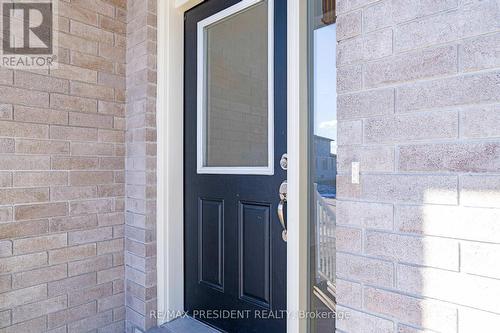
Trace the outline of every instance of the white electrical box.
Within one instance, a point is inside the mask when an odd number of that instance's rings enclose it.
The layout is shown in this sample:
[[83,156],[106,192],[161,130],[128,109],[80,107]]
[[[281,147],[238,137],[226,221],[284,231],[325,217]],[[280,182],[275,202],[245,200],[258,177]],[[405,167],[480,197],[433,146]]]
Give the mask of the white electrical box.
[[360,162],[352,162],[352,171],[351,180],[352,184],[359,184],[360,182]]

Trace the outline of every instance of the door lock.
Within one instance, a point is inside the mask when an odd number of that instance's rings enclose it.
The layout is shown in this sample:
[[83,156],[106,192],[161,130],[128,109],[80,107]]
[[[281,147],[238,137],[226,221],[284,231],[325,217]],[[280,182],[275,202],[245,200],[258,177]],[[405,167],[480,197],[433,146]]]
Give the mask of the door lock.
[[278,205],[277,212],[280,224],[281,224],[283,230],[282,233],[282,238],[286,243],[287,241],[287,228],[285,218],[284,207],[287,200],[287,180],[283,181],[279,188],[279,193],[280,201]]
[[281,158],[280,161],[280,165],[283,170],[287,170],[288,166],[288,160],[287,153],[284,153]]

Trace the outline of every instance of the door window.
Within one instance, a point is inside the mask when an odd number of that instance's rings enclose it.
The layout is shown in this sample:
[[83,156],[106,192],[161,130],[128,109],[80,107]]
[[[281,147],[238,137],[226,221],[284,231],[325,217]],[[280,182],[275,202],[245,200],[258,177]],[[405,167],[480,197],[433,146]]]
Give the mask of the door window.
[[273,65],[273,51],[272,30],[273,24],[269,24],[272,9],[269,2],[250,0],[241,3],[198,23],[198,173],[249,174],[273,174]]

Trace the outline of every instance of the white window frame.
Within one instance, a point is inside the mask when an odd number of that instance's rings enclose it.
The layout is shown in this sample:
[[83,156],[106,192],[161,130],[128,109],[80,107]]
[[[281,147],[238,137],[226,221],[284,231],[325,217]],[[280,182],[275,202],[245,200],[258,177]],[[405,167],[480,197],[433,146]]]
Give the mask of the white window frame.
[[257,4],[266,0],[242,0],[242,1],[203,20],[197,23],[197,174],[229,174],[252,175],[274,175],[274,17],[273,6],[274,0],[268,0],[268,109],[268,147],[267,166],[263,167],[233,167],[229,166],[225,167],[216,167],[206,166],[206,153],[207,144],[206,140],[207,136],[206,126],[207,122],[207,91],[206,86],[207,82],[207,28],[232,16],[242,12]]
[[[181,313],[184,309],[184,240],[183,199],[184,195],[183,174],[184,163],[183,159],[184,71],[184,13],[204,0],[157,0],[158,12],[158,49],[157,112],[157,290],[158,317],[157,322],[158,326],[175,318],[175,313]],[[287,289],[287,310],[293,314],[308,310],[308,204],[307,137],[308,133],[307,110],[307,0],[287,0],[287,85],[288,187]],[[307,320],[298,320],[293,315],[287,318],[287,333],[307,333]]]

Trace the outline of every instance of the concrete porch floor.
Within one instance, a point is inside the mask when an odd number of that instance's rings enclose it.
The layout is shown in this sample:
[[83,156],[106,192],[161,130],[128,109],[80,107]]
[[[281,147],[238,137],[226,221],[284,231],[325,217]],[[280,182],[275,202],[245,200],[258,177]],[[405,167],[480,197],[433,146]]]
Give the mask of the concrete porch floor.
[[220,333],[220,331],[216,330],[209,326],[189,317],[183,317],[185,318],[180,318],[164,325],[162,327],[156,328],[147,333]]

